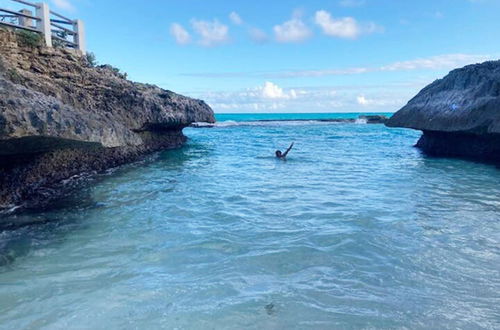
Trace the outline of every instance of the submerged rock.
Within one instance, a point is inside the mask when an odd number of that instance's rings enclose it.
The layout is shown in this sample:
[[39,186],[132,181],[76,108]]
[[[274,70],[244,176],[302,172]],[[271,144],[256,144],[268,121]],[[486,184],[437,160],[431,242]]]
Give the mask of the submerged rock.
[[404,107],[390,118],[386,124],[390,127],[402,127],[420,130],[424,133],[417,146],[429,154],[447,156],[461,156],[500,161],[500,61],[491,61],[480,64],[472,65],[451,71],[445,78],[438,80],[426,87]]
[[94,67],[78,52],[65,49],[53,49],[23,46],[16,33],[0,28],[0,209],[27,201],[44,202],[58,192],[50,192],[50,186],[77,174],[89,171],[99,171],[135,160],[146,153],[180,146],[185,140],[182,129],[194,122],[215,122],[213,111],[205,102],[185,97],[152,85],[131,82],[118,70],[108,65]]
[[269,303],[271,304],[267,304],[265,307],[266,312],[268,315],[272,315],[276,312],[274,303]]
[[388,119],[386,116],[380,115],[362,115],[358,117],[360,118],[358,119],[366,121],[367,124],[382,124],[386,123]]

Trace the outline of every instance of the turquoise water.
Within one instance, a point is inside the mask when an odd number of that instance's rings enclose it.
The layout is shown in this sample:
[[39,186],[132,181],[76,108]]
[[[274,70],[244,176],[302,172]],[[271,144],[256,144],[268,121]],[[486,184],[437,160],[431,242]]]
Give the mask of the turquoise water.
[[[500,327],[500,170],[493,166],[460,160],[427,158],[412,147],[420,133],[375,125],[304,122],[268,123],[238,122],[236,117],[225,117],[227,123],[208,129],[185,129],[190,140],[183,149],[163,152],[136,164],[129,165],[93,179],[51,209],[11,216],[3,220],[34,224],[0,230],[0,329],[56,329],[79,328],[106,329],[333,329],[337,328],[418,329],[494,329]],[[286,162],[273,158],[275,148],[285,149],[292,140],[297,144]]]
[[[258,114],[216,114],[216,118],[218,122],[231,121],[242,122],[266,120],[314,120],[337,119],[356,119],[362,115],[369,115],[373,113],[369,113],[298,113],[272,113],[262,114],[256,113]],[[374,113],[380,115],[384,115],[390,117],[393,113]]]

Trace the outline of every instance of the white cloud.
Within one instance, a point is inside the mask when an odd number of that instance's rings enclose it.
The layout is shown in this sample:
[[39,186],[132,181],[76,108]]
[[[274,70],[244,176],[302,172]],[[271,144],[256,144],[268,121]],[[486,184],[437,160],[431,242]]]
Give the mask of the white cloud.
[[[190,94],[195,97],[203,99],[217,112],[264,112],[268,111],[275,112],[302,112],[306,111],[317,112],[359,112],[361,107],[363,112],[377,111],[375,112],[394,111],[405,105],[406,101],[428,82],[420,83],[410,88],[406,85],[383,86],[379,84],[371,86],[362,85],[358,86],[312,87],[281,88],[273,83],[268,82],[261,86],[238,91],[212,91]],[[366,91],[369,91],[367,96]]]
[[270,82],[265,82],[264,87],[262,87],[262,95],[264,98],[275,99],[284,98],[285,96],[283,89],[276,85]]
[[315,18],[315,23],[320,26],[325,35],[342,38],[354,39],[358,37],[362,34],[369,34],[383,31],[383,28],[371,22],[363,25],[359,24],[355,18],[351,17],[335,18],[328,12],[324,10],[316,11]]
[[232,23],[236,25],[242,25],[244,23],[242,19],[239,14],[233,11],[233,12],[230,13],[229,17]]
[[376,71],[404,71],[424,69],[451,69],[474,63],[483,62],[492,58],[492,56],[486,55],[457,54],[445,54],[447,55],[442,55],[425,58],[421,58],[413,60],[396,62],[379,68]]
[[370,104],[371,102],[371,101],[367,99],[364,95],[361,95],[357,97],[357,102],[359,105],[366,106]]
[[493,59],[493,56],[487,55],[457,54],[447,54],[405,61],[395,62],[388,65],[377,67],[358,67],[338,69],[317,70],[303,71],[297,71],[269,74],[269,77],[285,78],[306,77],[318,77],[344,75],[352,75],[377,72],[398,71],[429,70],[448,70],[464,66],[469,64],[478,63]]
[[493,59],[493,56],[489,55],[463,54],[447,54],[405,61],[396,62],[386,65],[378,67],[357,67],[338,69],[315,70],[303,71],[296,71],[268,74],[268,77],[283,78],[310,77],[339,76],[337,75],[353,75],[377,72],[398,71],[429,70],[448,70],[464,66],[469,64],[478,63]]
[[177,23],[173,23],[170,28],[170,33],[178,44],[183,45],[189,44],[191,41],[191,37],[189,33],[185,30],[183,26]]
[[296,42],[300,42],[305,40],[309,38],[312,34],[311,30],[307,26],[299,17],[295,17],[290,20],[280,25],[276,25],[273,29],[275,34],[276,40],[279,42],[287,43]]
[[255,42],[259,43],[263,43],[267,41],[268,40],[268,36],[263,30],[256,28],[250,28],[249,33],[251,39]]
[[275,84],[271,82],[265,82],[264,86],[263,87],[259,87],[258,90],[260,90],[261,94],[264,99],[296,99],[297,97],[297,92],[293,89],[292,88],[289,92],[285,92],[282,88]]
[[51,0],[52,3],[58,8],[63,10],[70,11],[70,12],[75,11],[75,8],[73,4],[68,0]]
[[326,35],[338,37],[343,38],[357,38],[361,32],[357,22],[353,17],[347,17],[336,19],[331,16],[331,14],[324,10],[316,11],[315,18],[315,23],[321,27],[323,31]]
[[228,26],[221,23],[215,19],[212,21],[207,21],[192,19],[191,22],[192,26],[195,31],[200,37],[199,44],[206,47],[210,47],[219,45],[225,43],[229,41],[229,30]]
[[367,2],[364,0],[341,0],[340,2],[339,0],[339,5],[343,7],[358,7],[362,6]]
[[[285,89],[271,82],[265,82],[263,85],[238,91],[233,91],[229,92],[223,91],[211,91],[204,93],[196,93],[192,96],[204,99],[217,111],[227,112],[236,111],[287,111],[294,108],[298,104],[313,102],[313,98],[306,97],[310,93],[302,89],[289,88]],[[327,95],[333,95],[329,89]]]

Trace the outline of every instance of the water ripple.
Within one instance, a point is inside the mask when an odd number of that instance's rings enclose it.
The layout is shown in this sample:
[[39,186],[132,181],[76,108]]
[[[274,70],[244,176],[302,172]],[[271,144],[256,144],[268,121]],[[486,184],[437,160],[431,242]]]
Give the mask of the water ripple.
[[[380,328],[442,329],[471,328],[497,329],[500,325],[500,222],[500,172],[494,167],[464,161],[427,158],[411,147],[418,137],[417,133],[404,130],[390,130],[378,125],[320,124],[297,123],[279,126],[269,124],[256,126],[230,126],[205,130],[186,130],[191,139],[185,148],[162,153],[146,162],[124,167],[96,179],[68,202],[51,210],[11,216],[4,221],[21,222],[27,225],[0,231],[0,323],[7,328],[66,328],[81,325],[90,328],[175,328],[184,329],[217,328],[283,329]],[[274,150],[286,147],[291,140],[297,143],[287,162],[273,159]]]

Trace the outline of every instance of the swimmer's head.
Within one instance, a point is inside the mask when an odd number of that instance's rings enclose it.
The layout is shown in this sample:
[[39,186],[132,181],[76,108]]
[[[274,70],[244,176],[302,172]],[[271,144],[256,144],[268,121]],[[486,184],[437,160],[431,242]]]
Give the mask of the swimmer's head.
[[275,153],[276,157],[280,158],[281,156],[282,158],[282,152],[279,150],[278,149]]

